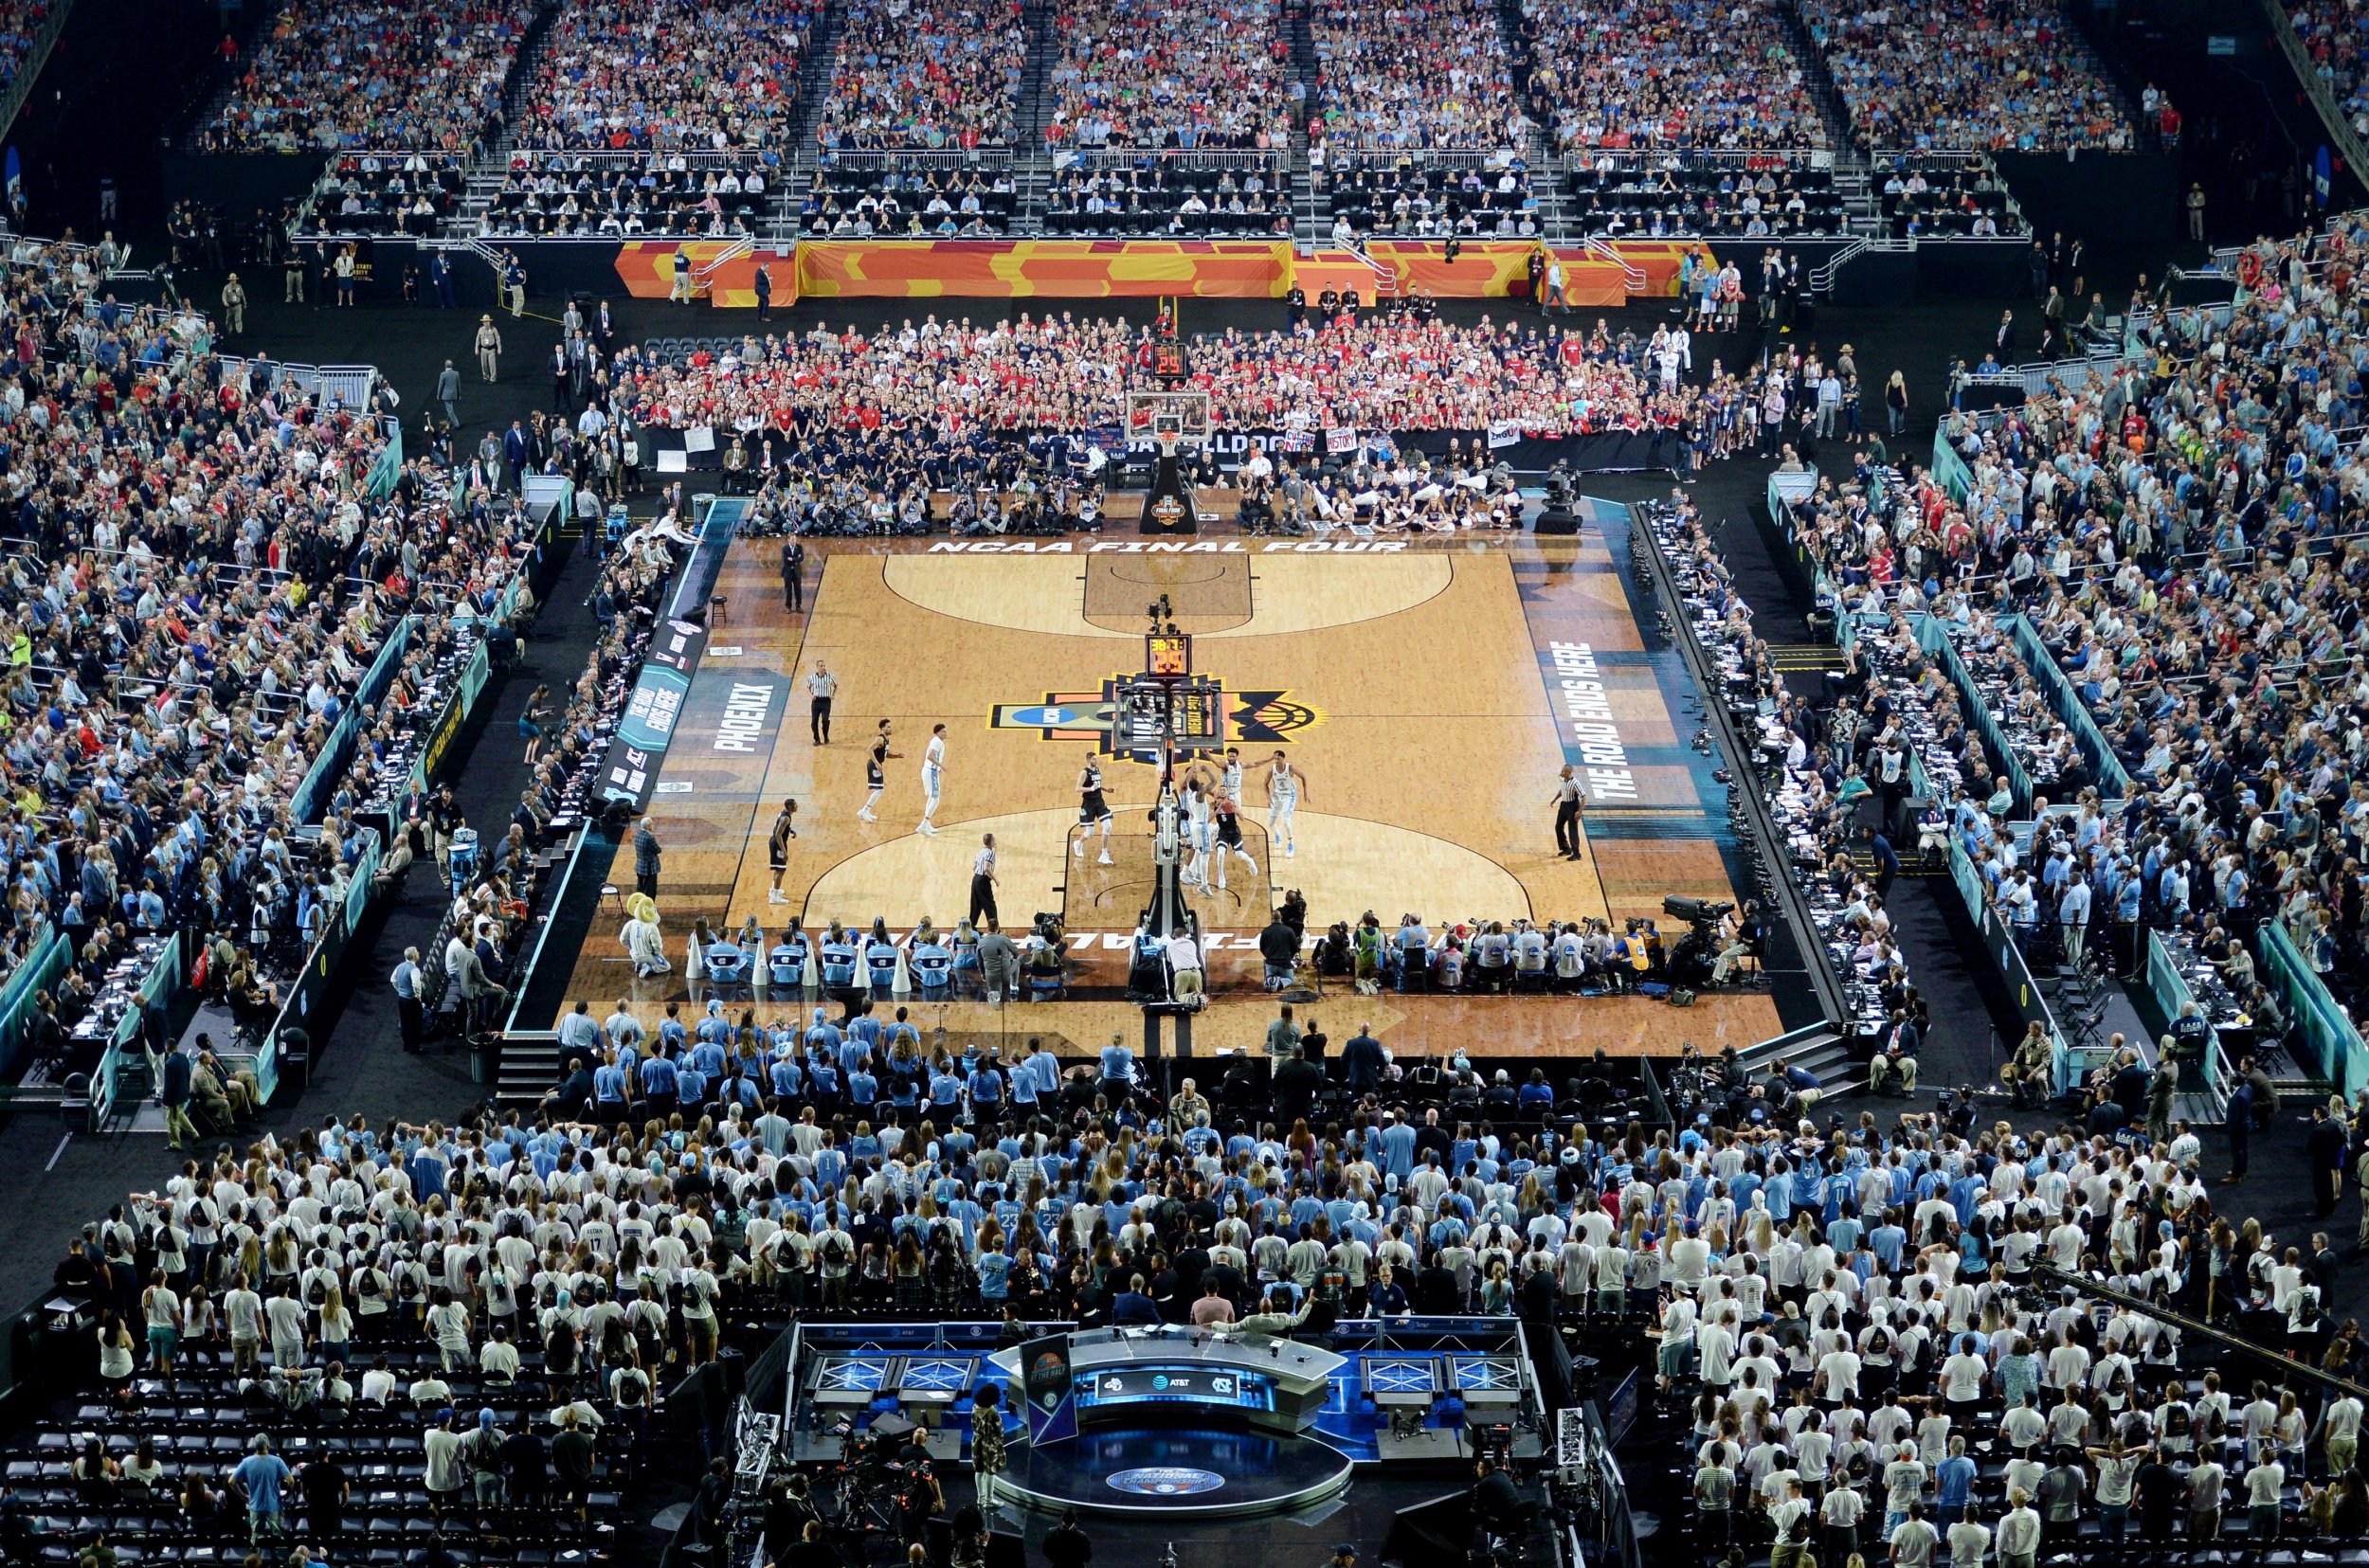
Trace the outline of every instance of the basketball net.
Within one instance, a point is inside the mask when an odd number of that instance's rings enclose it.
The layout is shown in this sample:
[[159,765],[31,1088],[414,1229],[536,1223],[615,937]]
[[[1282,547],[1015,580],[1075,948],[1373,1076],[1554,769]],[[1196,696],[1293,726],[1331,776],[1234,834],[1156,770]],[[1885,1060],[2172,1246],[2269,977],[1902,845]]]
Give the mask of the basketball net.
[[1180,440],[1179,432],[1164,429],[1156,432],[1155,439],[1158,442],[1161,458],[1165,460],[1171,460],[1175,459]]

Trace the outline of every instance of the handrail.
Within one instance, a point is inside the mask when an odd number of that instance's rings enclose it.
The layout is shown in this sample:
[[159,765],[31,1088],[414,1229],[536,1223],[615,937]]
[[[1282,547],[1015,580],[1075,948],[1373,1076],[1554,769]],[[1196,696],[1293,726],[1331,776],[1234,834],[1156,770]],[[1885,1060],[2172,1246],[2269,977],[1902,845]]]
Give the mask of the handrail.
[[1014,154],[1010,146],[981,147],[967,149],[920,148],[903,149],[857,148],[819,149],[813,161],[823,168],[856,169],[885,169],[909,165],[991,168],[1011,166]]
[[1619,268],[1624,292],[1633,296],[1642,294],[1649,280],[1643,268],[1633,263],[1615,246],[1599,237],[1589,236],[1584,243],[1584,253],[1594,259],[1612,262]]
[[728,263],[752,253],[756,247],[753,238],[744,235],[706,263],[695,268],[693,275],[695,291],[701,287],[713,288],[714,275]]
[[2260,7],[2269,22],[2271,32],[2349,169],[2360,178],[2361,170],[2369,169],[2369,151],[2341,110],[2280,0],[2259,0]]
[[1863,237],[1856,237],[1838,248],[1823,262],[1812,268],[1809,279],[1812,292],[1818,295],[1831,294],[1840,269],[1854,259],[1871,248],[1871,242]]
[[2035,1257],[2032,1271],[2035,1284],[2057,1284],[2154,1319],[2178,1325],[2183,1336],[2194,1335],[2274,1365],[2288,1377],[2300,1376],[2369,1403],[2369,1387],[2328,1372],[2311,1363],[2308,1358],[2286,1355],[2283,1351],[2216,1327],[2158,1302],[2133,1295],[2084,1274],[2062,1271]]
[[11,81],[5,98],[0,99],[0,135],[5,135],[29,99],[38,78],[60,39],[73,9],[74,0],[52,0],[51,6],[35,35],[16,76]]
[[1574,146],[1563,148],[1557,155],[1563,169],[1572,171],[1655,171],[1694,168],[1759,172],[1804,169],[1840,173],[1865,171],[1847,156],[1831,148],[1737,149],[1690,148],[1618,149]]
[[1105,145],[1056,147],[1051,150],[1055,164],[1066,167],[1133,168],[1155,162],[1190,168],[1257,169],[1288,168],[1292,156],[1289,149],[1182,149]]

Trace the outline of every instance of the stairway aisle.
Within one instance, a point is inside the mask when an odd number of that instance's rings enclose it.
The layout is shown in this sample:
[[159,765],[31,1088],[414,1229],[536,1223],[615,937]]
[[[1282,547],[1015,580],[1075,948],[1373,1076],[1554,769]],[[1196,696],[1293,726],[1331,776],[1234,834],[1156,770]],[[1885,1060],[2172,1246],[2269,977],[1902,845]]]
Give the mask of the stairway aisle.
[[1838,160],[1854,149],[1848,107],[1806,23],[1793,0],[1784,0],[1771,8],[1771,16],[1799,63],[1807,88],[1817,105],[1831,146],[1836,153]]

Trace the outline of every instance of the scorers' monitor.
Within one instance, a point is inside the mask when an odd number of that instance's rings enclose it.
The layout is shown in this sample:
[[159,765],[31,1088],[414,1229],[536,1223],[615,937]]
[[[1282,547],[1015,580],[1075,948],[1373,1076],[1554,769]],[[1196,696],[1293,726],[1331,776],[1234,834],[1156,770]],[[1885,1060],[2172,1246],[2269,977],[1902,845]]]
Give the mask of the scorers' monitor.
[[1192,674],[1191,634],[1173,631],[1157,631],[1147,634],[1144,674],[1152,679],[1181,679]]

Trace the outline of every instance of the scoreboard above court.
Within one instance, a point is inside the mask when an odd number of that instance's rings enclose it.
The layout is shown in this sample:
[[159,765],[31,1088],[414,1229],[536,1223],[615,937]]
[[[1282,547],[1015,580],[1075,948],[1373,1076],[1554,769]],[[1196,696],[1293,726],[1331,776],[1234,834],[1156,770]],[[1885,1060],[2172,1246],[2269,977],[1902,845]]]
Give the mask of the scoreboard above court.
[[1154,679],[1178,679],[1190,675],[1192,670],[1192,650],[1190,634],[1172,631],[1147,633],[1145,674]]

